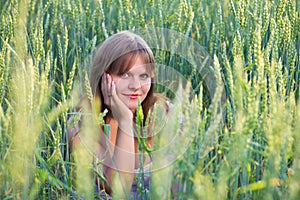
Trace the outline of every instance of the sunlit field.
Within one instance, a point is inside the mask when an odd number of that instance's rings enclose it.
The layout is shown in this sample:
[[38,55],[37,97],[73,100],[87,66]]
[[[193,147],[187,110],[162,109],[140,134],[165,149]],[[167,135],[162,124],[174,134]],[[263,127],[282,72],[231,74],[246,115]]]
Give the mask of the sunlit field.
[[[94,50],[109,36],[119,31],[128,30],[142,34],[154,52],[158,66],[166,66],[165,71],[158,71],[157,78],[160,82],[155,90],[167,96],[173,104],[172,114],[165,120],[160,120],[163,115],[159,108],[153,113],[157,122],[164,121],[157,130],[154,149],[143,149],[143,138],[140,139],[139,151],[154,155],[151,191],[144,190],[142,178],[137,181],[141,199],[281,199],[300,200],[300,107],[299,103],[300,69],[300,2],[296,0],[174,0],[26,0],[0,0],[0,103],[0,199],[94,199],[95,177],[105,178],[97,166],[102,164],[93,162],[93,145],[98,135],[93,129],[92,122],[85,124],[87,134],[83,135],[84,142],[74,153],[70,151],[68,135],[68,118],[74,113],[82,95],[86,94],[93,101],[88,79]],[[162,48],[161,35],[165,36],[175,33],[181,37],[170,37],[171,48]],[[122,185],[116,185],[114,192],[116,199],[122,194]],[[98,124],[103,123],[102,118],[105,112],[95,117]],[[200,48],[208,60],[203,60],[195,46]],[[156,30],[157,39],[153,34],[146,34],[150,30]],[[159,153],[164,148],[169,156],[167,160],[165,152]],[[176,48],[184,43],[186,49]],[[180,80],[174,75],[173,71],[181,76]]]

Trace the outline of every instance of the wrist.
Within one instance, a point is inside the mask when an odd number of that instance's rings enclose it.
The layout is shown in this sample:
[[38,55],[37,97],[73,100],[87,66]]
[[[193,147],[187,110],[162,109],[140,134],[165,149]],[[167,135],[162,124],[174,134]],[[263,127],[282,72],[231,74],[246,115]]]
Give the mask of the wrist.
[[132,126],[133,122],[133,115],[129,115],[124,117],[122,117],[117,119],[118,125],[123,127],[124,126]]
[[133,120],[131,119],[127,119],[129,120],[122,120],[118,121],[118,128],[123,132],[129,135],[132,135],[133,133]]

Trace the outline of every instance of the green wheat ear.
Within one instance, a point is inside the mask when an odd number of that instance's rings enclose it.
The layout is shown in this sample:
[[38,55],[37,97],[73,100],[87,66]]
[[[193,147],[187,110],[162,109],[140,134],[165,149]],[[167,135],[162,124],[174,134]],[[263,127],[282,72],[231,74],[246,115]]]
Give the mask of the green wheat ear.
[[[88,195],[92,200],[94,179],[90,177],[91,171],[85,162],[89,160],[84,146],[76,163],[69,159],[67,132],[67,111],[71,105],[70,97],[75,105],[80,98],[70,92],[74,87],[78,75],[81,87],[78,91],[83,92],[85,85],[90,102],[94,107],[97,128],[104,123],[103,118],[107,112],[99,113],[100,103],[91,96],[85,67],[91,66],[83,61],[105,38],[118,31],[126,29],[133,31],[140,28],[159,27],[180,31],[187,36],[192,38],[209,51],[209,55],[217,55],[219,61],[221,77],[226,87],[228,108],[225,114],[227,129],[221,128],[214,121],[221,115],[213,114],[217,106],[215,100],[209,111],[205,106],[205,86],[198,99],[181,109],[174,100],[174,108],[185,113],[184,135],[189,133],[192,127],[198,127],[192,136],[196,136],[181,161],[175,166],[176,170],[173,175],[170,171],[153,176],[153,191],[158,199],[269,199],[299,199],[300,183],[300,154],[299,135],[300,129],[299,82],[299,40],[300,20],[298,0],[236,0],[214,1],[179,0],[134,1],[126,0],[111,1],[97,0],[80,1],[52,0],[43,1],[33,0],[15,1],[0,1],[0,181],[0,199],[70,199],[70,195],[73,191],[92,194]],[[156,133],[154,139],[158,139],[151,152],[155,159],[155,151],[164,140],[162,127],[173,122],[169,120],[165,125],[161,116],[165,115],[163,106],[154,106],[146,120],[138,108],[134,118],[146,135],[147,125],[155,126],[151,131]],[[178,63],[170,62],[167,53],[155,49],[156,63],[177,65]],[[164,183],[172,176],[179,185],[176,193],[171,192],[170,186]],[[74,165],[83,171],[78,171],[78,185],[83,187],[77,190],[72,171]],[[178,67],[180,73],[187,77],[191,70],[183,64]],[[97,130],[88,130],[87,137],[93,137]],[[280,185],[273,185],[279,176],[284,182]],[[176,124],[168,127],[166,133],[176,129]],[[218,139],[216,144],[209,142],[212,137]],[[163,88],[158,86],[155,92],[163,92]],[[83,138],[89,146],[91,138]],[[122,184],[114,189],[122,192]],[[177,47],[176,40],[172,40],[172,46]],[[171,119],[177,120],[177,116],[169,115]],[[144,136],[138,143],[143,145]],[[173,150],[178,151],[180,144]],[[167,156],[163,155],[161,159],[165,160]],[[25,63],[21,68],[20,61]]]
[[145,125],[143,119],[144,121],[143,109],[141,104],[140,97],[138,100],[138,104],[136,108],[136,130],[134,130],[134,133],[136,137],[137,135],[139,150],[145,151],[144,150],[146,149],[148,151],[146,143],[147,139],[147,135],[144,134],[147,134],[147,130],[144,129],[148,127]]
[[101,126],[105,124],[104,118],[108,112],[108,110],[106,109],[101,113],[100,113],[96,119],[97,123],[97,124]]
[[136,110],[136,122],[139,127],[142,127],[143,123],[144,116],[143,114],[143,110],[141,104],[140,98],[138,98],[138,104]]

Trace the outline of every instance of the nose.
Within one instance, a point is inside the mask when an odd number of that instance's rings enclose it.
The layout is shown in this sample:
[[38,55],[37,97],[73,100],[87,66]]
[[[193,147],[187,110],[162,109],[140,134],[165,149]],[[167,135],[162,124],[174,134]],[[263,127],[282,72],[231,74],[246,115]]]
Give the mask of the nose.
[[141,86],[140,80],[138,78],[132,77],[128,85],[129,89],[134,90],[136,90],[140,88]]

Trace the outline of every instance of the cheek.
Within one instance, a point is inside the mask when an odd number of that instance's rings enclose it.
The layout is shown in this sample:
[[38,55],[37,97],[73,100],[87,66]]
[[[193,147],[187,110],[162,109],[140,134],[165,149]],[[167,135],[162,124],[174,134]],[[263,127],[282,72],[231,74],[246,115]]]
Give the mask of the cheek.
[[144,95],[147,95],[150,90],[151,84],[150,82],[149,84],[142,85],[144,86],[142,88]]
[[123,81],[119,78],[115,76],[113,76],[113,80],[115,84],[116,91],[118,94],[118,92],[123,90],[124,86],[124,83],[121,82]]

